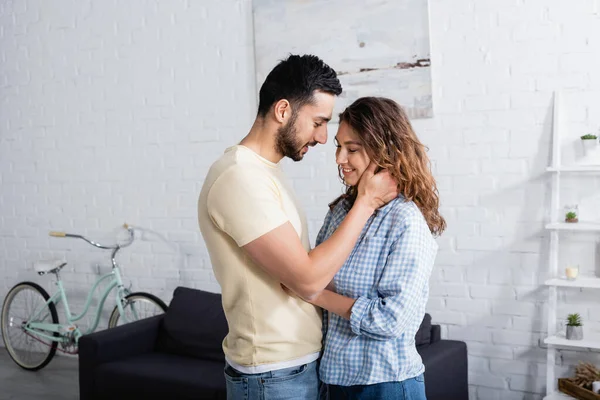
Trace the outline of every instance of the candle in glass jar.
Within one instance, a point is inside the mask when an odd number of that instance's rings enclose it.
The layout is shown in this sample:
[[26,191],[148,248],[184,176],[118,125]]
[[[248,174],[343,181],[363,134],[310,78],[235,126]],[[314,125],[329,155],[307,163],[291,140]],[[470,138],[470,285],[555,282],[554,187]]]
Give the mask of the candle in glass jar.
[[578,266],[568,266],[566,269],[566,275],[567,279],[576,279],[578,275]]

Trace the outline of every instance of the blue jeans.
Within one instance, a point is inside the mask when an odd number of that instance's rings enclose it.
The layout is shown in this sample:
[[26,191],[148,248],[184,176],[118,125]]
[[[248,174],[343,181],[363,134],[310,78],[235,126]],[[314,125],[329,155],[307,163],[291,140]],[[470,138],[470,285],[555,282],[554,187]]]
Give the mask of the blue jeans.
[[227,364],[224,372],[226,381],[227,400],[318,400],[319,392],[319,385],[317,361],[311,363],[289,368],[256,374],[242,374]]
[[328,385],[329,396],[329,400],[422,400],[426,400],[424,377],[422,375],[400,382],[388,382],[370,385],[342,386]]

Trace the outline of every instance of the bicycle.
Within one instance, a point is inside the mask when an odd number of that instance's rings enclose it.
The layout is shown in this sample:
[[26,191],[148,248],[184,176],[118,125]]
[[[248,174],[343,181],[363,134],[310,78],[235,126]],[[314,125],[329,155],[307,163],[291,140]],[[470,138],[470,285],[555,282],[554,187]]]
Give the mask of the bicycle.
[[[8,293],[3,304],[1,316],[1,332],[6,349],[15,363],[26,370],[36,371],[46,366],[53,358],[57,350],[70,354],[78,354],[78,341],[81,336],[95,331],[99,323],[104,304],[111,291],[116,288],[116,304],[109,318],[108,328],[166,312],[167,307],[163,301],[154,295],[143,292],[132,292],[123,285],[120,267],[115,258],[119,250],[132,244],[135,238],[134,229],[124,223],[123,228],[129,233],[125,243],[112,246],[101,245],[80,235],[61,232],[49,232],[50,236],[60,238],[74,238],[81,239],[98,248],[112,251],[111,259],[112,265],[111,272],[101,276],[97,279],[87,295],[83,311],[78,316],[71,313],[65,290],[59,272],[68,264],[62,260],[38,262],[33,266],[38,275],[55,274],[57,290],[51,297],[40,285],[33,282],[21,282],[14,286]],[[74,323],[85,317],[89,309],[94,294],[100,283],[108,280],[108,285],[101,295],[91,327],[84,332]],[[60,325],[56,305],[63,303],[67,323]],[[144,306],[149,306],[148,313],[143,312]]]

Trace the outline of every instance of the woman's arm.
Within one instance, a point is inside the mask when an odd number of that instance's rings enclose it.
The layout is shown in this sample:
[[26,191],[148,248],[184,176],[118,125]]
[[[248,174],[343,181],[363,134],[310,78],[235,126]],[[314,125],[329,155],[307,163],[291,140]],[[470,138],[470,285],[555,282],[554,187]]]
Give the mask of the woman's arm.
[[351,311],[356,299],[354,299],[341,295],[330,290],[324,290],[314,299],[310,302],[315,305],[335,314],[339,315],[344,318],[349,320],[351,315]]
[[352,330],[357,335],[362,335],[378,340],[385,340],[399,336],[404,332],[409,324],[420,317],[418,314],[427,301],[426,291],[437,248],[431,239],[431,235],[426,224],[418,219],[411,221],[409,216],[402,234],[393,244],[377,289],[379,294],[377,298],[360,297],[356,299],[349,298],[333,292],[325,291],[311,302],[346,319],[350,320]]
[[393,244],[382,275],[377,287],[379,297],[372,299],[365,297],[359,297],[353,305],[350,320],[352,331],[358,335],[363,335],[378,340],[385,340],[398,337],[405,332],[408,326],[416,321],[421,322],[422,315],[419,315],[426,306],[429,280],[437,251],[437,244],[433,241],[428,227],[420,214],[415,214],[408,217],[404,222],[403,231],[399,238]]

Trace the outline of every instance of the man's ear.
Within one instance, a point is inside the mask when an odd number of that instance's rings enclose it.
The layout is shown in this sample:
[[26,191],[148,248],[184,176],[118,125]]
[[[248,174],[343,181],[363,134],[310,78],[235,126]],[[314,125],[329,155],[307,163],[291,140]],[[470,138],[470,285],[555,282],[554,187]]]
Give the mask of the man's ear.
[[280,123],[285,124],[290,117],[292,113],[291,105],[287,99],[281,99],[275,103],[273,108],[274,114],[275,119]]

